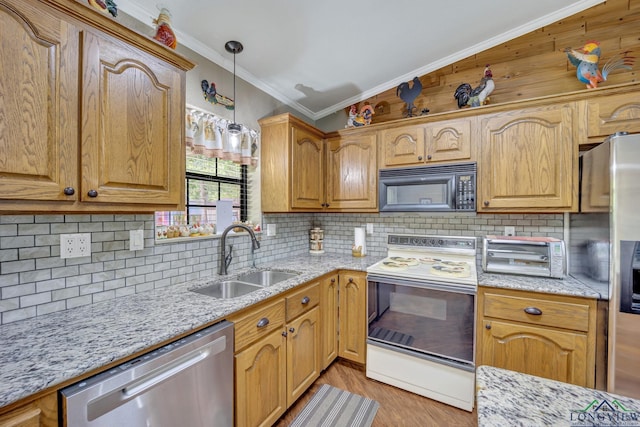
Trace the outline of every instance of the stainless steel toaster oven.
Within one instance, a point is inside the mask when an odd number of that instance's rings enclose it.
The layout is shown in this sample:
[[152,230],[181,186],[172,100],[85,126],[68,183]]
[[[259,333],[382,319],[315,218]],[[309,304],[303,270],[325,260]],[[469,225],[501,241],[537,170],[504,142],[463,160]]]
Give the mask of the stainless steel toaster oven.
[[483,271],[490,272],[516,274],[557,278],[565,278],[567,265],[565,244],[563,240],[547,237],[499,236],[486,236],[483,241],[482,260]]

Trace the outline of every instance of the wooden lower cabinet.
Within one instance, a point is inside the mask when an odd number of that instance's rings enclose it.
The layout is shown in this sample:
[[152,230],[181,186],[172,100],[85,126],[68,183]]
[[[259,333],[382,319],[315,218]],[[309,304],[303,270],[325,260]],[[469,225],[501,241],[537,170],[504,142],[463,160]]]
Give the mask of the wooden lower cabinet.
[[270,426],[309,388],[320,375],[320,335],[319,282],[313,282],[308,286],[304,286],[271,303],[262,306],[240,318],[230,318],[235,324],[236,333],[235,378],[236,385],[235,396],[236,426]]
[[339,278],[339,347],[338,356],[359,363],[364,364],[366,360],[366,348],[367,322],[366,301],[367,281],[365,272],[342,272]]
[[493,366],[591,388],[595,386],[597,301],[592,299],[491,288],[479,287],[478,297],[477,364]]
[[57,393],[54,391],[28,404],[19,407],[7,413],[0,415],[0,426],[5,427],[58,427],[57,398]]
[[235,396],[236,400],[236,426],[271,426],[283,414],[287,407],[286,374],[286,338],[282,336],[282,330],[276,330],[263,339],[257,342],[235,356],[236,388]]
[[338,274],[332,274],[321,281],[320,286],[320,310],[321,320],[320,324],[321,346],[321,370],[326,369],[338,356],[338,300],[339,278]]
[[319,321],[319,308],[316,307],[287,324],[287,338],[286,342],[287,354],[287,407],[291,406],[313,383],[320,376],[320,344]]

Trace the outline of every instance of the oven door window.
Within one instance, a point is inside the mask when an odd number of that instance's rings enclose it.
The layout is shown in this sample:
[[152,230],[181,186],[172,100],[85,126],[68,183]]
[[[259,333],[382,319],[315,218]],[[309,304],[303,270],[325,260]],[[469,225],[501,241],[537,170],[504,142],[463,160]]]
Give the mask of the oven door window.
[[454,292],[405,285],[377,282],[369,287],[369,299],[375,301],[375,311],[370,305],[368,335],[369,339],[389,345],[408,349],[431,355],[468,363],[474,363],[475,294]]
[[454,189],[455,181],[453,176],[423,179],[386,179],[381,182],[380,193],[381,211],[450,211],[454,210]]

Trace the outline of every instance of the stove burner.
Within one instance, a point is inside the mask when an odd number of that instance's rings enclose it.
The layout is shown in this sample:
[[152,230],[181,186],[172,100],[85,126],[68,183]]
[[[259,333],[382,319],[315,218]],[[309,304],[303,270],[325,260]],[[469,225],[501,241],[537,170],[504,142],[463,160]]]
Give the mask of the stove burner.
[[405,264],[409,266],[413,266],[418,265],[418,261],[414,258],[396,257],[390,257],[389,260],[401,264]]

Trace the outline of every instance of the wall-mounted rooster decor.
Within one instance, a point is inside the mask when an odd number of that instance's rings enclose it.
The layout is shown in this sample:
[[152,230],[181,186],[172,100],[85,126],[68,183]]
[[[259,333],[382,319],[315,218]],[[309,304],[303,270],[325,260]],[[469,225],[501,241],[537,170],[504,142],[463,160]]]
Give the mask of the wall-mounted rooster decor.
[[612,57],[603,65],[601,71],[599,68],[599,63],[601,52],[599,41],[589,41],[583,47],[578,50],[570,48],[564,49],[571,64],[577,67],[576,74],[578,80],[586,85],[587,89],[597,88],[599,82],[607,81],[607,77],[613,70],[624,69],[631,70],[636,58],[629,56],[629,51],[623,52]]
[[209,83],[207,80],[201,80],[201,87],[203,91],[204,99],[213,104],[220,104],[229,110],[234,110],[235,106],[234,100],[218,93],[214,82]]

